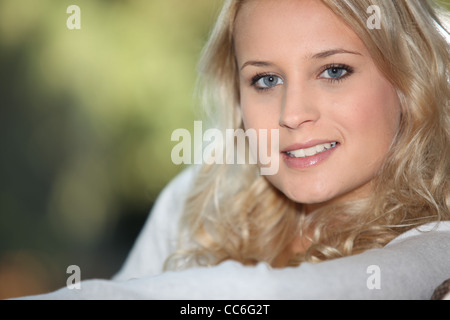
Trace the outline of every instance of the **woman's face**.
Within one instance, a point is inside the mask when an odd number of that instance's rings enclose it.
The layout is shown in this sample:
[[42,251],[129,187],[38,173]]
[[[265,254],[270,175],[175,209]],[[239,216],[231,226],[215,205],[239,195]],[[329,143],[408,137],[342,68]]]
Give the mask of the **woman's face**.
[[366,47],[354,32],[319,0],[273,0],[257,1],[251,0],[246,2],[240,10],[236,19],[234,39],[240,83],[241,110],[246,129],[279,129],[279,172],[266,178],[292,200],[306,204],[307,212],[328,203],[361,197],[370,192],[370,183],[381,165],[398,129],[400,114],[399,100],[394,89],[378,70]]

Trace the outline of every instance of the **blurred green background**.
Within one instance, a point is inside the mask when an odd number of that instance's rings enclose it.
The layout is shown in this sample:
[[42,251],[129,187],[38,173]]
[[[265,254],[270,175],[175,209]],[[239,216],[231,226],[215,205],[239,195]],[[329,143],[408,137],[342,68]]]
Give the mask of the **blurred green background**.
[[[196,104],[193,96],[198,58],[222,1],[215,0],[0,0],[0,277],[0,299],[47,292],[65,286],[69,274],[65,272],[69,265],[79,265],[82,279],[111,277],[119,269],[139,232],[158,193],[182,168],[173,164],[170,158],[171,150],[176,143],[171,141],[171,132],[178,128],[192,129],[196,114]],[[73,15],[65,10],[74,4],[80,7],[81,30],[69,30],[65,22]]]

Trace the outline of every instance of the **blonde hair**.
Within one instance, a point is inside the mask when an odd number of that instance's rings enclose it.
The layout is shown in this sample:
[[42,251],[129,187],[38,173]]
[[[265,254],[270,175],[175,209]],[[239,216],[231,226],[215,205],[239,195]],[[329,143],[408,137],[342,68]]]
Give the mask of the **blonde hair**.
[[[195,186],[186,202],[181,224],[179,249],[166,261],[167,269],[185,268],[194,265],[214,265],[231,258],[249,266],[263,261],[273,265],[276,259],[298,234],[309,238],[311,244],[307,250],[291,259],[287,265],[297,265],[304,261],[316,262],[359,253],[371,248],[382,247],[398,235],[416,226],[433,221],[450,220],[449,165],[450,158],[449,69],[449,45],[437,29],[437,25],[444,29],[431,2],[420,0],[320,0],[353,29],[369,50],[376,65],[397,90],[402,112],[400,127],[385,162],[374,179],[374,190],[368,198],[323,208],[305,216],[302,204],[294,203],[262,177],[255,165],[203,165],[197,173]],[[233,44],[233,30],[235,17],[245,0],[226,1],[202,55],[200,66],[201,85],[204,93],[203,106],[215,108],[206,111],[213,121],[210,125],[222,129],[243,127],[239,109],[239,91]],[[366,23],[370,16],[366,8],[376,4],[381,10],[381,29],[369,30]],[[314,231],[303,235],[304,230]]]

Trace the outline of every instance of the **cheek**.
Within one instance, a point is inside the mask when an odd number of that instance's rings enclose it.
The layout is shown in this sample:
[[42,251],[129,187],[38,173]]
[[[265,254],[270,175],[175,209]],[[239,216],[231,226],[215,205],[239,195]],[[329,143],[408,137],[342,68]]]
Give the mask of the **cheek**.
[[385,139],[389,140],[389,143],[391,143],[398,130],[400,119],[400,103],[397,95],[393,88],[385,84],[380,90],[373,98],[372,108],[370,117],[374,118],[374,123],[378,124],[378,134],[384,135]]
[[248,108],[247,104],[241,102],[241,106],[240,111],[241,109],[241,114],[245,130],[246,129],[253,128],[254,126],[254,124],[252,120],[254,120],[254,117],[252,117],[252,110]]
[[356,144],[351,144],[355,161],[368,170],[368,173],[377,171],[381,165],[393,141],[398,130],[400,115],[400,105],[395,91],[389,86],[385,84],[381,84],[378,86],[374,86],[370,91],[366,91],[366,94],[362,94],[354,100],[354,106],[353,111],[348,114],[347,125],[349,141],[355,139]]
[[355,133],[373,140],[372,143],[382,142],[390,144],[398,129],[400,117],[400,104],[396,92],[386,80],[382,79],[377,79],[377,81],[370,82],[372,85],[360,89],[353,97],[350,103],[354,107],[349,109],[347,122],[353,126]]
[[243,95],[240,102],[241,108],[241,114],[243,121],[245,129],[270,129],[278,127],[278,123],[279,115],[274,105],[275,101],[271,102],[267,100],[255,99],[248,95]]

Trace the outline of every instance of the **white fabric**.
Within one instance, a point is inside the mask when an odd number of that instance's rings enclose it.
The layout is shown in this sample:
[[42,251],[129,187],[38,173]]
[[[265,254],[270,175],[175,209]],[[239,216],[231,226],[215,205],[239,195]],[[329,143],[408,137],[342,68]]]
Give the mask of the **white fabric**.
[[175,245],[179,218],[183,208],[183,203],[194,173],[193,169],[187,169],[174,179],[163,191],[157,201],[152,212],[123,267],[112,280],[89,280],[81,282],[81,289],[63,288],[52,293],[22,298],[26,299],[243,299],[429,299],[437,286],[450,277],[450,222],[443,222],[437,225],[427,225],[418,230],[411,230],[397,238],[383,248],[370,250],[358,255],[332,260],[317,264],[304,263],[296,268],[272,269],[262,262],[254,267],[246,267],[234,261],[228,261],[214,267],[206,268],[197,268],[176,272],[162,272],[162,264]]
[[118,274],[113,277],[117,280],[126,280],[130,278],[141,278],[139,277],[158,274],[162,272],[163,264],[168,255],[175,249],[176,245],[178,229],[180,216],[183,210],[183,205],[190,188],[195,170],[194,167],[189,167],[183,171],[173,180],[166,186],[159,196],[141,232],[122,269]]

